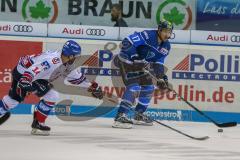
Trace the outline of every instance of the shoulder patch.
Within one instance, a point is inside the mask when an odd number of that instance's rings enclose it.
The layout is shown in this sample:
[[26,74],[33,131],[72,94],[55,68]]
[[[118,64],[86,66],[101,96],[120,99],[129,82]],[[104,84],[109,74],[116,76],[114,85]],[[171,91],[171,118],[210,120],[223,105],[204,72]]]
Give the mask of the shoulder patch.
[[169,51],[167,51],[169,50],[165,48],[161,48],[160,51],[162,53],[165,55],[167,55]]
[[148,35],[147,31],[143,31],[143,33],[146,39],[149,39],[149,35]]
[[57,57],[56,57],[52,59],[52,63],[55,64],[60,63],[60,59]]

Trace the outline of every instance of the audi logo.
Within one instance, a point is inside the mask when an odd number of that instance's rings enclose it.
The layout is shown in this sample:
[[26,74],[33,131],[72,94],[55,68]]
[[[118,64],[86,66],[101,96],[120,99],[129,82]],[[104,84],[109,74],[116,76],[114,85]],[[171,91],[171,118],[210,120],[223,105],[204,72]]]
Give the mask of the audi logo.
[[240,34],[239,36],[235,35],[231,36],[231,42],[235,42],[240,43]]
[[87,29],[86,32],[87,35],[96,36],[104,36],[106,33],[107,32],[103,29]]
[[32,32],[33,31],[33,27],[29,25],[14,25],[13,30],[16,32]]

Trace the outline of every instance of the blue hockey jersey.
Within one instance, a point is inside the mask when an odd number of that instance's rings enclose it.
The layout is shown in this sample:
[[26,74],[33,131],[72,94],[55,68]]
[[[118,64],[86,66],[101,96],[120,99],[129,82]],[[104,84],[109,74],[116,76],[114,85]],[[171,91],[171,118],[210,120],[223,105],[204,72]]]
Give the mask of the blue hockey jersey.
[[171,48],[170,44],[168,40],[160,43],[158,41],[158,35],[157,30],[146,30],[142,32],[136,32],[133,34],[129,36],[122,41],[122,47],[120,52],[120,56],[125,59],[133,62],[135,60],[144,60],[148,62],[154,62],[163,64],[166,57],[168,55]]

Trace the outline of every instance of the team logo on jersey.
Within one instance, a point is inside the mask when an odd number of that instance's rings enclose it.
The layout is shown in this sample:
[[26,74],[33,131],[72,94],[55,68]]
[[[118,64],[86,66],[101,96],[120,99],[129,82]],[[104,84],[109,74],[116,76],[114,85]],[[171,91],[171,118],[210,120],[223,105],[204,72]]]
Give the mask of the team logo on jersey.
[[52,59],[52,63],[55,64],[60,63],[60,59],[57,57],[56,57]]
[[23,67],[28,68],[33,64],[33,63],[30,57],[29,56],[25,56],[20,58],[20,63]]
[[185,79],[198,80],[219,81],[240,81],[240,77],[239,70],[240,65],[239,55],[225,55],[213,56],[209,57],[199,54],[190,54],[185,57],[179,64],[177,64],[173,70],[172,74],[172,78],[175,79]]
[[146,57],[146,59],[149,59],[155,56],[155,54],[156,53],[149,51]]

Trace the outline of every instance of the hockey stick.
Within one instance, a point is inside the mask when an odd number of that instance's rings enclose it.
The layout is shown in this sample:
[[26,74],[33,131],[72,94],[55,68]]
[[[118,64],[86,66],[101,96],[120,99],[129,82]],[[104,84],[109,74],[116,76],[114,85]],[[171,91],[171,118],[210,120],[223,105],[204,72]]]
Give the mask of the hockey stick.
[[[180,134],[192,139],[197,140],[205,140],[209,138],[208,136],[198,137],[193,136],[183,132],[174,128],[159,121],[154,119],[150,119],[153,121],[159,124],[172,130]],[[116,101],[111,98],[110,98],[106,96],[105,97],[105,98],[112,102],[118,103]],[[137,110],[136,112],[133,108],[124,106],[125,107],[130,110],[132,111],[136,114],[137,114]],[[144,114],[140,115],[144,118],[151,118],[146,115],[142,115]]]
[[181,131],[176,129],[161,122],[153,119],[153,121],[157,123],[170,129],[178,133],[190,138],[196,140],[205,140],[209,138],[208,136],[200,137],[198,137],[192,136]]
[[[188,101],[186,100],[181,96],[173,89],[169,87],[168,88],[169,90],[173,92],[174,92],[174,94],[187,104],[201,115],[203,116],[213,123],[217,126],[221,128],[228,127],[232,127],[237,126],[237,122],[230,122],[222,123],[218,123],[210,117],[205,114]],[[147,70],[146,69],[142,69],[145,70],[143,71],[149,74],[154,80],[159,81],[154,75]]]

